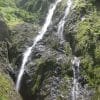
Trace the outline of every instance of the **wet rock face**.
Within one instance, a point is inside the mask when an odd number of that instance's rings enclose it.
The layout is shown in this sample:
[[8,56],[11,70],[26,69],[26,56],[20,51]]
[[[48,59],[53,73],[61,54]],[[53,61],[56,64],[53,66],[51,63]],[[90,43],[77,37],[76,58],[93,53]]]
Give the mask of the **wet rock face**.
[[[73,9],[69,14],[67,20],[66,18],[66,23],[64,29],[64,36],[65,42],[62,44],[60,44],[60,40],[58,38],[56,33],[57,31],[57,26],[64,13],[64,8],[65,10],[66,5],[60,4],[54,14],[53,21],[48,29],[47,33],[41,41],[37,44],[35,48],[33,48],[32,53],[26,65],[24,76],[23,76],[21,85],[20,94],[22,95],[23,99],[24,100],[71,100],[71,94],[73,83],[72,85],[73,73],[71,66],[71,60],[73,55],[77,56],[81,58],[85,56],[81,52],[77,45],[78,40],[76,39],[77,31],[77,23],[81,21],[81,17],[83,17],[84,16],[86,12],[82,13],[81,11],[77,11],[77,9]],[[16,25],[11,31],[11,35],[10,40],[11,38],[11,43],[6,42],[0,43],[0,58],[2,62],[0,68],[4,68],[6,73],[8,74],[8,71],[15,83],[22,61],[22,57],[23,53],[28,46],[32,45],[33,41],[33,39],[38,33],[38,31],[40,27],[41,26],[37,24],[23,23],[22,24]],[[89,88],[88,87],[88,80],[84,75],[80,75],[78,81],[80,84],[79,88],[81,91],[79,100],[81,100],[81,98],[84,94],[84,99],[90,100],[91,95],[93,95],[93,91]],[[9,37],[9,32],[7,26],[4,22],[0,21],[0,41],[2,41],[7,40],[5,39]],[[49,0],[49,2],[45,0],[43,0],[44,4],[40,6],[42,11],[46,7],[42,6],[46,3],[49,3],[46,5],[50,5],[48,4],[55,1]],[[81,73],[83,70],[85,71],[88,65],[86,61],[86,68],[84,69],[85,64],[81,64]],[[44,20],[42,20],[46,17],[42,17],[44,18],[40,21],[43,25]],[[41,0],[39,0],[35,1],[37,2],[35,6],[37,5],[39,1],[41,2]],[[30,5],[28,10],[32,9],[31,5]],[[3,66],[2,64],[6,63],[6,66]],[[26,3],[29,0],[25,0]],[[82,5],[82,9],[85,9]],[[88,76],[86,73],[84,74]],[[43,12],[46,13],[46,11]],[[90,63],[89,66],[90,68]]]
[[8,39],[9,37],[9,31],[7,26],[4,21],[0,20],[0,41],[3,41]]
[[[44,37],[43,40],[41,40],[33,50],[31,57],[29,59],[28,63],[26,64],[25,73],[23,77],[21,87],[20,92],[23,98],[23,100],[46,100],[70,100],[71,98],[71,94],[72,80],[73,72],[72,72],[70,60],[71,60],[72,53],[75,54],[74,47],[75,49],[75,37],[74,39],[76,29],[74,29],[76,26],[77,20],[80,19],[80,15],[79,17],[73,10],[73,13],[71,13],[66,21],[66,24],[64,32],[65,39],[67,42],[63,44],[62,45],[58,43],[60,42],[58,38],[55,34],[56,34],[57,28],[56,26],[57,22],[52,23],[47,33]],[[17,60],[15,56],[15,59],[17,63],[13,62],[16,65],[17,69],[17,71],[15,68],[15,73],[17,77],[18,71],[19,67],[20,69],[21,62],[20,60],[20,64],[16,64],[19,63],[19,59],[22,59],[22,53],[24,50],[27,43],[28,42],[29,44],[27,45],[31,45],[30,41],[33,39],[33,36],[29,34],[32,34],[31,29],[31,28],[27,26],[30,26],[30,24],[25,24],[23,25],[22,26],[22,30],[20,26],[17,26],[15,29],[16,32],[14,33],[18,32],[16,33],[23,36],[20,36],[23,38],[19,39],[17,43],[13,44],[16,48],[16,52],[17,51],[20,53],[16,56],[18,56]],[[18,49],[17,44],[21,44],[19,47]],[[64,44],[66,44],[66,49],[65,51],[65,46]],[[71,49],[68,48],[69,45]],[[13,56],[12,59],[11,61],[13,61]],[[29,39],[27,42],[27,38]],[[58,20],[59,19],[55,20],[58,21]],[[53,26],[54,23],[54,28]],[[75,16],[75,20],[74,18]],[[19,33],[23,33],[21,34]],[[34,30],[33,31],[34,33]],[[71,50],[72,48],[72,51]],[[19,52],[20,51],[22,52]]]
[[[4,21],[0,20],[0,64],[4,64],[4,67],[0,66],[0,68],[1,68],[3,69],[6,70],[7,66],[5,66],[5,65],[7,65],[9,61],[9,58],[8,58],[8,48],[7,45],[9,43],[9,39],[11,38],[9,37],[9,31],[8,31],[9,30],[6,24]],[[8,65],[9,66],[9,65]],[[8,69],[9,69],[9,68]]]
[[[12,80],[8,74],[4,72],[1,68],[1,62],[0,65],[0,99],[3,100],[22,100],[22,99],[18,93],[16,92],[13,81]],[[4,66],[3,65],[3,67],[4,67]]]
[[9,30],[7,26],[4,21],[0,20],[0,99],[3,100],[22,100],[20,96],[16,91],[14,86],[14,82],[13,81],[9,75],[9,72],[12,72],[12,67],[10,66],[8,52],[8,45],[10,38],[9,34],[10,34]]
[[[28,63],[27,62],[27,66],[26,69],[25,74],[22,80],[22,84],[21,91],[20,91],[25,100],[28,100],[25,98],[30,98],[30,100],[33,100],[34,97],[36,100],[40,99],[43,100],[47,100],[57,97],[55,96],[60,96],[58,95],[60,91],[61,90],[56,90],[59,88],[60,80],[60,78],[59,80],[62,70],[61,63],[59,62],[66,63],[67,66],[66,58],[67,59],[68,59],[66,55],[62,53],[56,51],[50,48],[40,44],[40,45],[38,44],[35,49],[34,49],[31,57]],[[55,90],[53,89],[58,88]],[[56,87],[54,86],[57,85]],[[26,90],[28,91],[23,91]]]
[[99,10],[100,12],[100,4],[99,6],[100,2],[99,0],[95,0],[95,2],[94,2],[97,8],[97,10]]

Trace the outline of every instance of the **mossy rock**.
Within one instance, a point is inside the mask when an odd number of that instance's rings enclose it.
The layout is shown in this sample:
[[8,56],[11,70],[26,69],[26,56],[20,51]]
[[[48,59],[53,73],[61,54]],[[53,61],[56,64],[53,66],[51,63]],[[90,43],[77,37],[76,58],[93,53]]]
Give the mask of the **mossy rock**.
[[0,72],[0,100],[21,100],[20,96],[17,94],[14,88],[14,84],[10,81],[13,81],[8,77],[10,76],[8,76],[4,73]]

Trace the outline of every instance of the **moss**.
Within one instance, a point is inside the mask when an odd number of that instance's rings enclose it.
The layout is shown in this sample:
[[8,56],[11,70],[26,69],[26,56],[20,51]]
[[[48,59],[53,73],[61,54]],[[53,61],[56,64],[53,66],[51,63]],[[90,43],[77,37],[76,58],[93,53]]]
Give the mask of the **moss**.
[[97,88],[96,86],[94,90],[95,92],[93,96],[92,96],[91,100],[99,100],[100,98],[100,84]]
[[98,84],[99,86],[100,84],[100,66],[95,66],[94,71],[94,77],[95,79],[94,78],[95,82],[96,88]]
[[37,59],[36,61],[37,65],[36,63],[37,69],[34,76],[33,75],[34,79],[33,77],[34,80],[32,90],[32,94],[36,96],[38,94],[36,94],[40,89],[41,86],[44,79],[48,79],[46,78],[50,75],[51,77],[53,73],[53,71],[55,68],[55,60],[53,59],[39,58],[41,59]]
[[1,74],[0,72],[0,100],[12,100],[10,98],[10,94],[9,93],[11,90],[11,85],[8,79],[5,75],[6,74]]
[[64,50],[66,55],[71,55],[72,53],[72,51],[69,43],[66,43],[64,46]]
[[39,89],[41,81],[41,75],[38,75],[35,79],[35,84],[32,89],[32,94],[34,95]]

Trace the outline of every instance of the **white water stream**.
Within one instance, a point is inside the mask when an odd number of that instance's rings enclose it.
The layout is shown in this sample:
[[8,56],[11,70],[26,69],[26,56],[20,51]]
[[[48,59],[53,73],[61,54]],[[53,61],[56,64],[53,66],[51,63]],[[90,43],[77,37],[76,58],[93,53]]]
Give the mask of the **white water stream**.
[[45,22],[41,30],[34,40],[33,44],[30,48],[29,46],[25,52],[24,51],[22,63],[17,79],[16,86],[16,90],[19,91],[21,83],[21,80],[23,76],[25,68],[26,62],[27,64],[28,59],[32,52],[32,50],[35,46],[43,37],[46,33],[48,26],[49,26],[52,19],[53,14],[56,8],[57,4],[61,2],[61,0],[56,0],[55,3],[52,4],[49,9]]
[[77,100],[78,99],[79,91],[79,81],[78,83],[79,71],[80,62],[79,58],[75,57],[74,58],[71,62],[72,62],[73,78],[73,82],[72,93],[72,100]]
[[61,19],[58,25],[58,28],[57,33],[59,37],[59,38],[61,41],[62,43],[64,40],[63,34],[64,28],[64,24],[65,26],[66,19],[70,11],[72,4],[72,0],[68,0],[67,2],[67,6],[65,10],[63,18]]

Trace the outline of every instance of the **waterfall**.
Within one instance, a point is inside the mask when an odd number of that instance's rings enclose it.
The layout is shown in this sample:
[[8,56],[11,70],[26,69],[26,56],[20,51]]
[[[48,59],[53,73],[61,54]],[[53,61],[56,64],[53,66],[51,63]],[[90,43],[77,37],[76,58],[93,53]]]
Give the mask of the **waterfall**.
[[[63,16],[58,24],[58,28],[57,33],[58,37],[61,41],[62,44],[64,40],[63,35],[64,27],[66,20],[67,17],[70,11],[72,5],[72,1],[70,0],[67,1],[67,6],[64,12],[64,16]],[[51,92],[51,96],[52,100],[56,100],[56,98],[59,93],[57,92],[59,92],[58,88],[60,84],[60,80],[61,81],[59,76],[54,76],[56,77],[52,77],[54,78],[52,83]]]
[[42,28],[39,33],[34,40],[33,44],[30,48],[29,46],[25,52],[24,51],[22,63],[17,79],[16,86],[16,90],[19,91],[22,77],[24,73],[26,62],[27,64],[28,59],[31,54],[32,50],[35,46],[43,37],[46,33],[48,26],[49,26],[52,19],[53,14],[56,8],[57,4],[61,2],[61,0],[56,0],[55,3],[52,4],[49,9],[45,22]]
[[[63,34],[64,28],[66,21],[67,16],[68,16],[71,9],[72,4],[72,0],[67,0],[67,4],[66,8],[64,12],[64,16],[63,16],[58,24],[57,34],[61,44],[65,41],[64,40]],[[61,81],[59,76],[55,76],[57,77],[54,77],[52,85],[51,92],[52,100],[56,100],[56,96],[60,93],[57,92],[59,92],[58,88],[60,84]],[[63,95],[62,96],[63,98]]]
[[58,28],[57,33],[59,37],[59,38],[61,41],[62,43],[64,40],[63,34],[64,28],[64,24],[65,26],[66,19],[70,11],[72,5],[72,1],[70,0],[67,1],[67,6],[65,10],[63,18],[61,19],[58,25]]
[[77,100],[78,99],[79,89],[79,84],[78,80],[79,76],[79,70],[80,62],[79,58],[75,57],[74,57],[72,61],[71,60],[72,64],[73,76],[73,81],[72,94],[72,100]]

